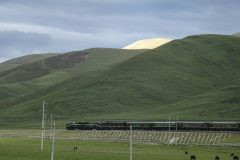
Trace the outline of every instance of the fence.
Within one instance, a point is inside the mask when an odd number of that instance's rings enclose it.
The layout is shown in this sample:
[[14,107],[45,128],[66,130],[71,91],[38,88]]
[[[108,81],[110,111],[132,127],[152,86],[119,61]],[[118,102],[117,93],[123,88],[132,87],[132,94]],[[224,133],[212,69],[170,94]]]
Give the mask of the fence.
[[[240,142],[235,142],[231,140],[232,135],[240,137],[240,133],[228,132],[203,132],[201,131],[197,132],[193,132],[161,131],[138,131],[134,130],[132,138],[134,142],[156,143],[161,144],[184,145],[202,145],[225,146],[240,146]],[[129,131],[109,130],[105,131],[101,130],[92,130],[82,131],[76,130],[78,131],[69,131],[71,135],[71,137],[68,133],[68,136],[64,137],[60,137],[58,138],[67,139],[71,139],[92,140],[115,141],[128,141],[129,139]]]

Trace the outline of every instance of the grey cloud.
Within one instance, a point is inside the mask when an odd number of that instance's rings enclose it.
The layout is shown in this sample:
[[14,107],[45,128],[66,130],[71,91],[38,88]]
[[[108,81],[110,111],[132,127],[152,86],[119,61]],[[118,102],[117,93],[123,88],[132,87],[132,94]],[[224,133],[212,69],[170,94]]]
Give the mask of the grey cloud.
[[[0,0],[0,22],[35,25],[51,28],[50,31],[37,33],[41,35],[35,36],[33,43],[28,43],[23,41],[20,43],[15,39],[9,43],[16,49],[21,48],[21,52],[27,53],[28,49],[36,50],[36,48],[41,51],[62,52],[70,50],[82,49],[92,47],[121,47],[131,42],[142,38],[155,37],[162,37],[179,38],[194,34],[212,33],[229,34],[239,32],[240,24],[239,18],[240,12],[239,8],[240,4],[239,0],[184,0],[103,0],[43,0],[39,1],[31,0]],[[41,45],[46,47],[38,48],[37,43],[44,43],[44,38],[48,44]],[[0,52],[5,47],[0,45]],[[18,28],[15,28],[10,31],[18,31]],[[12,33],[7,37],[15,37]],[[55,29],[60,32],[52,33]],[[26,36],[31,39],[29,34],[21,37]],[[65,32],[63,35],[60,31]]]
[[33,33],[27,33],[16,31],[0,31],[0,47],[11,47],[22,48],[24,49],[30,46],[34,48],[41,48],[47,46],[49,46],[51,43],[51,37],[47,35],[43,34]]
[[[201,0],[196,1],[186,0],[181,1],[177,0],[141,0],[143,1],[133,0],[129,1],[125,0],[105,0],[101,1],[93,0],[44,0],[40,1],[20,0],[12,0],[4,3],[2,6],[9,9],[4,11],[1,15],[10,13],[8,17],[1,17],[6,20],[12,19],[14,21],[39,24],[39,25],[56,26],[60,28],[66,28],[83,32],[91,32],[95,33],[104,28],[111,29],[111,28],[123,30],[127,32],[137,31],[138,32],[150,32],[149,30],[156,32],[162,31],[160,29],[151,27],[151,26],[156,25],[153,20],[149,22],[149,19],[157,19],[162,22],[162,26],[169,21],[179,21],[189,23],[195,22],[196,23],[195,27],[201,27],[201,23],[204,29],[206,25],[217,27],[213,24],[216,19],[227,20],[232,22],[226,14],[226,9],[229,13],[236,12],[235,17],[240,14],[240,11],[238,11],[239,1],[235,0],[211,0],[213,1]],[[187,26],[178,26],[186,30],[188,29]],[[24,10],[24,12],[17,11],[19,10],[17,9]],[[208,24],[203,23],[208,20]],[[177,32],[175,36],[180,36]],[[18,13],[13,15],[14,11]],[[229,7],[232,10],[227,10]],[[232,30],[230,28],[225,30]],[[217,11],[217,15],[213,15],[216,13]],[[127,27],[129,26],[135,26],[133,27]]]
[[0,52],[1,58],[8,58],[6,57],[12,58],[16,56],[20,56],[25,53],[29,53],[37,51],[46,50],[51,44],[51,37],[47,35],[35,33],[27,33],[16,31],[0,31]]

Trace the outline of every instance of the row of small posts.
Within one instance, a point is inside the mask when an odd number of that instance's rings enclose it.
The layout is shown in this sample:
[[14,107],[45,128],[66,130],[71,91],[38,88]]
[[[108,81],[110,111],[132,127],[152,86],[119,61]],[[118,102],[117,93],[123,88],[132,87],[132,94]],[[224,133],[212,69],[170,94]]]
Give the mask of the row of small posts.
[[[133,141],[140,142],[147,142],[164,144],[185,145],[191,144],[192,145],[208,145],[221,146],[225,140],[231,137],[231,132],[184,132],[170,131],[172,132],[166,131],[145,131],[133,130],[135,131],[131,131]],[[74,134],[71,139],[93,140],[115,141],[128,141],[128,140],[130,136],[130,132],[128,131],[110,130],[106,131],[98,130],[87,130],[82,131],[72,131]]]

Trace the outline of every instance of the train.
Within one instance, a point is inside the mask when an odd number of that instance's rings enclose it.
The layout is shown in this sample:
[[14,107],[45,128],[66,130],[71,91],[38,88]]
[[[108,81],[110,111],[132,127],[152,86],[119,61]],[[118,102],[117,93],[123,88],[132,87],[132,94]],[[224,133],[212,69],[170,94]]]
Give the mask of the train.
[[104,122],[70,122],[66,124],[66,129],[69,130],[129,130],[131,125],[133,131],[134,130],[170,130],[172,131],[177,130],[182,131],[180,130],[192,131],[196,130],[203,131],[240,131],[240,121],[168,121],[148,122],[144,122],[118,121],[106,121]]

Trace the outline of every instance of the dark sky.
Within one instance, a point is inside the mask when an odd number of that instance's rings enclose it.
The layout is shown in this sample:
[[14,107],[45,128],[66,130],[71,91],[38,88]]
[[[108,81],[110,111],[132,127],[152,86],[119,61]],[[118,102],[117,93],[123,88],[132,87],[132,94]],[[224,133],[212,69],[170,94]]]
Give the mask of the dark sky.
[[11,58],[33,53],[52,52],[64,52],[72,50],[80,50],[93,47],[98,47],[121,48],[127,44],[140,39],[156,37],[179,38],[194,34],[205,34],[209,33],[222,34],[231,34],[240,31],[240,0],[0,0],[0,62]]

